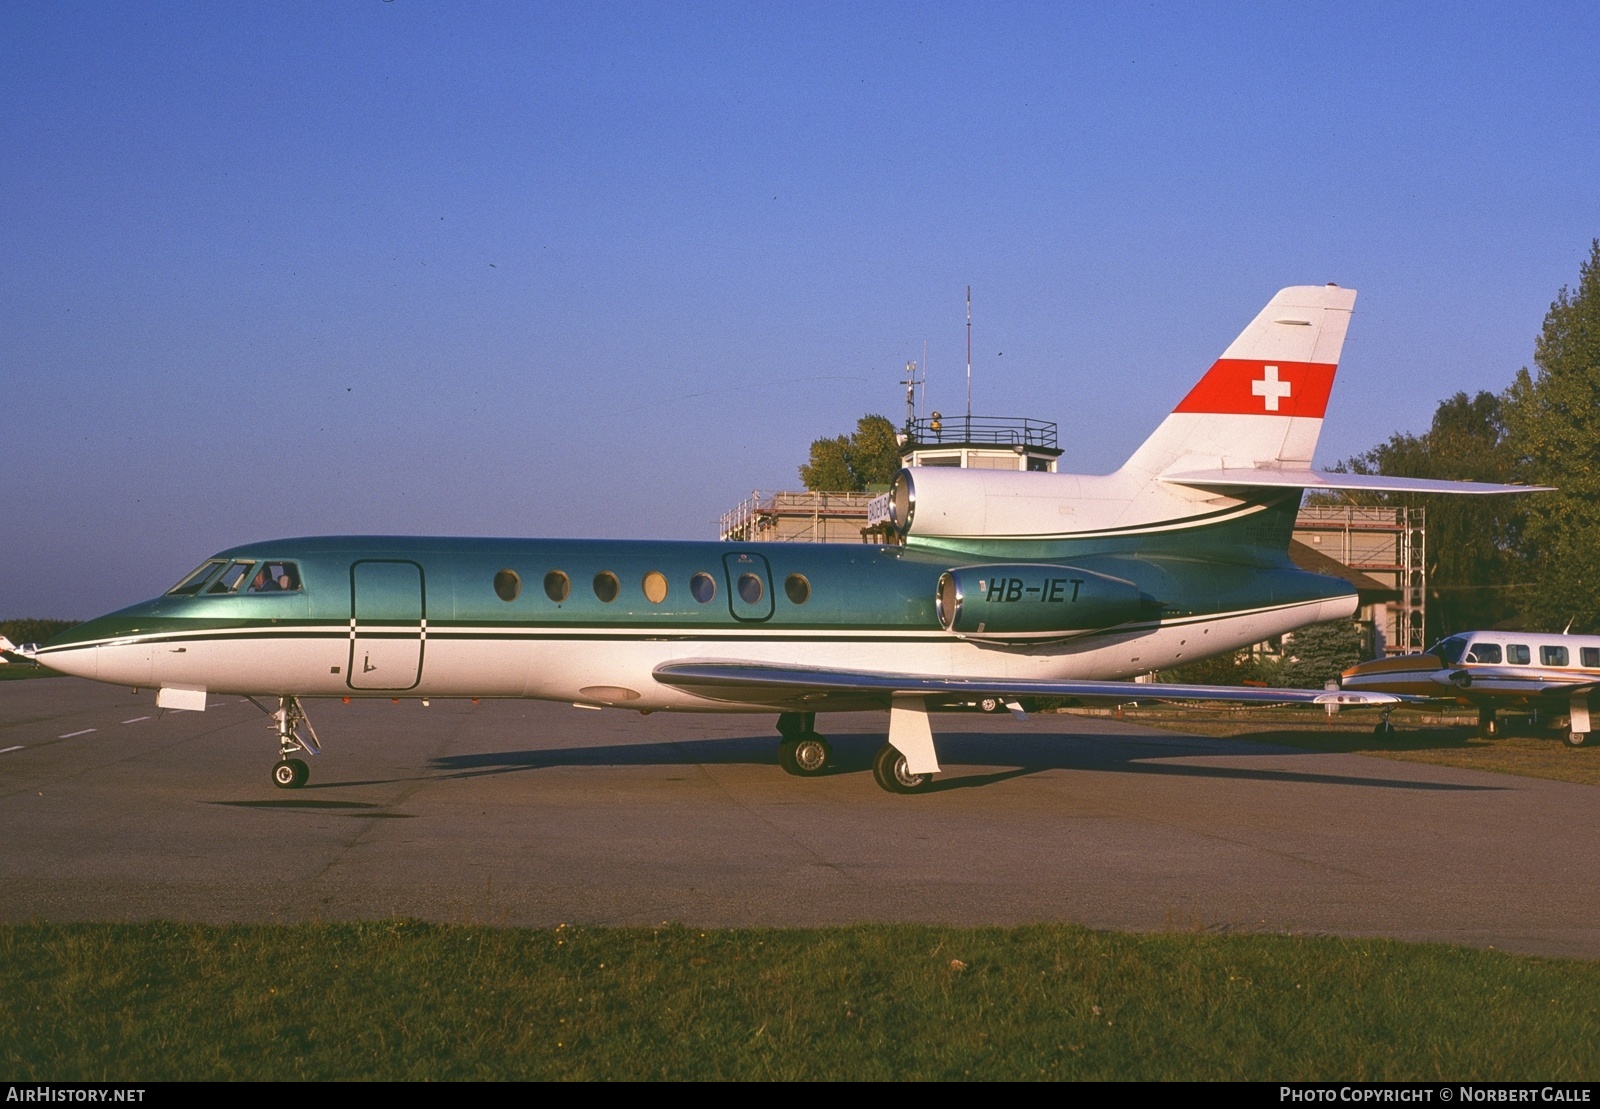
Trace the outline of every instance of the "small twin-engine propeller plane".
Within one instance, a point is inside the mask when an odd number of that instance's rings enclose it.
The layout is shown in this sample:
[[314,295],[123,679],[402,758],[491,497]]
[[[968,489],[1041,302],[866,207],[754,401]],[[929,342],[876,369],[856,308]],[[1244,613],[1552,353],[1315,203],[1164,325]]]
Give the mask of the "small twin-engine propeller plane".
[[[1487,736],[1500,735],[1499,708],[1527,707],[1550,719],[1566,715],[1569,721],[1564,737],[1568,746],[1579,747],[1592,743],[1590,697],[1600,686],[1600,636],[1483,631],[1454,634],[1421,653],[1364,662],[1343,672],[1340,687],[1354,691],[1391,693],[1477,707],[1479,732]],[[1375,728],[1379,735],[1392,731],[1385,721]]]
[[1349,583],[1296,569],[1285,554],[1303,489],[1500,493],[1527,488],[1314,472],[1310,467],[1356,293],[1330,284],[1282,289],[1119,471],[1101,476],[935,468],[903,469],[892,487],[891,519],[904,545],[533,540],[494,538],[318,537],[254,543],[219,552],[162,596],[90,621],[20,653],[57,670],[113,684],[158,688],[158,706],[199,711],[210,694],[246,695],[273,716],[281,754],[272,779],[290,789],[308,780],[302,755],[319,751],[301,698],[536,698],[643,711],[776,712],[781,766],[795,775],[816,775],[829,765],[830,744],[814,731],[817,712],[888,708],[888,739],[874,761],[875,780],[889,792],[918,792],[939,772],[929,708],[998,696],[1020,714],[1020,697],[1369,704],[1401,701],[1395,693],[1130,684],[1120,679],[1238,649],[1308,624],[1352,616],[1358,601]]

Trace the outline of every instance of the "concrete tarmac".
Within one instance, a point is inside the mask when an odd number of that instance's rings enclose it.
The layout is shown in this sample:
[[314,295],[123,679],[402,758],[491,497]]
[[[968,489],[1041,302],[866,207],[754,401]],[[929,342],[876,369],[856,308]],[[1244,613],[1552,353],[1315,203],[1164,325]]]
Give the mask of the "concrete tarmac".
[[771,715],[651,715],[518,701],[306,702],[325,748],[304,790],[280,791],[268,779],[277,750],[269,719],[239,698],[213,698],[206,713],[158,713],[152,694],[65,678],[0,683],[0,920],[310,921],[391,917],[538,926],[570,924],[812,925],[876,920],[992,924],[1071,920],[1094,928],[1314,933],[1442,941],[1538,954],[1600,957],[1600,788],[1156,731],[1107,719],[1045,714],[1022,722],[973,714],[937,714],[933,726],[946,772],[933,793],[905,798],[878,790],[868,767],[886,732],[886,713],[822,716],[839,769],[813,780],[779,770]]

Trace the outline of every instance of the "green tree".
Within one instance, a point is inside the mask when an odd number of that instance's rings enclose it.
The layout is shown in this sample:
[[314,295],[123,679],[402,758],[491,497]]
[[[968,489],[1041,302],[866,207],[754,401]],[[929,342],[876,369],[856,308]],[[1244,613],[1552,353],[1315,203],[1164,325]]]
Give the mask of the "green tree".
[[1521,369],[1507,394],[1506,421],[1512,445],[1529,480],[1555,486],[1558,491],[1528,497],[1525,538],[1536,587],[1527,594],[1527,612],[1533,625],[1553,630],[1571,624],[1574,631],[1600,631],[1600,240],[1593,241],[1576,290],[1563,287],[1547,313],[1534,351],[1535,373]]
[[[1522,497],[1405,494],[1364,498],[1370,501],[1426,510],[1426,563],[1429,592],[1427,637],[1431,641],[1457,631],[1497,625],[1512,616],[1526,572],[1520,544],[1528,505]],[[1421,436],[1395,432],[1388,441],[1338,467],[1357,473],[1502,483],[1517,480],[1520,466],[1510,442],[1506,421],[1507,398],[1483,391],[1471,397],[1462,391],[1438,404],[1430,429]]]
[[1280,675],[1283,685],[1295,688],[1322,688],[1328,681],[1337,679],[1343,670],[1361,661],[1361,635],[1359,625],[1347,619],[1310,625],[1298,630],[1286,641],[1287,660],[1282,665]]
[[899,446],[893,425],[883,416],[870,414],[859,418],[855,432],[849,435],[815,439],[811,445],[809,462],[800,466],[800,476],[806,488],[815,491],[862,491],[873,485],[889,485],[900,468]]

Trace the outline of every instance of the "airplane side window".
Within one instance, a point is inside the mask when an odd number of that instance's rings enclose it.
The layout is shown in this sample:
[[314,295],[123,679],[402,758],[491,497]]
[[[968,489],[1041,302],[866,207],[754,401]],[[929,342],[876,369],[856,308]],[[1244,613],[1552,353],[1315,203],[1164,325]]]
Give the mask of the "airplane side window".
[[1462,637],[1456,636],[1445,639],[1430,649],[1430,653],[1434,653],[1439,656],[1446,666],[1455,666],[1461,659],[1468,641]]
[[704,572],[697,572],[690,580],[690,590],[692,595],[697,602],[702,604],[709,603],[716,596],[716,585],[714,579],[708,574]]
[[283,562],[267,562],[260,565],[247,591],[251,593],[271,593],[300,591],[301,585],[296,564]]
[[1540,646],[1540,653],[1541,666],[1564,667],[1569,665],[1569,656],[1568,647],[1558,645],[1556,646]]
[[746,603],[755,604],[761,600],[763,593],[763,587],[760,577],[752,573],[745,573],[740,576],[737,582],[737,589],[741,597]]
[[509,603],[517,599],[520,594],[521,586],[520,576],[514,571],[509,569],[503,569],[494,574],[493,585],[496,594],[504,601]]
[[804,575],[797,573],[789,574],[785,581],[785,593],[792,604],[803,605],[809,599],[810,591],[810,583]]
[[1474,643],[1470,652],[1467,657],[1467,662],[1487,664],[1499,664],[1502,660],[1502,652],[1499,644],[1479,642],[1481,643]]
[[1580,649],[1581,666],[1588,668],[1600,668],[1600,648],[1585,647]]
[[168,595],[181,596],[193,595],[199,592],[211,575],[219,568],[225,565],[227,560],[209,560],[185,577],[176,585],[168,591]]
[[658,571],[651,571],[644,576],[642,584],[643,591],[646,597],[651,603],[659,604],[666,599],[668,592],[668,583],[665,575]]
[[593,583],[594,593],[602,602],[609,603],[614,602],[620,591],[620,582],[616,575],[609,571],[601,571],[594,576]]
[[1507,662],[1516,665],[1528,665],[1530,661],[1530,651],[1528,646],[1524,645],[1511,644],[1506,647]]
[[209,594],[226,594],[236,592],[247,578],[250,570],[254,565],[253,561],[235,561],[226,569],[206,591]]
[[570,594],[571,584],[570,580],[564,572],[557,570],[551,570],[544,577],[544,590],[548,598],[557,603],[565,601]]

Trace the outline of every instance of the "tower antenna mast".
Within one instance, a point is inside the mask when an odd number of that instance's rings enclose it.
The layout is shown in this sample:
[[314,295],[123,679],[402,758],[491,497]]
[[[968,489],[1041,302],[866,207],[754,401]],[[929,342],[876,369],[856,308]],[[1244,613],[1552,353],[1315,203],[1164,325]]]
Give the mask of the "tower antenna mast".
[[970,424],[971,415],[971,341],[972,327],[971,302],[971,288],[968,284],[966,292],[966,326],[967,334],[966,338],[967,352],[966,368],[967,384],[966,415]]

